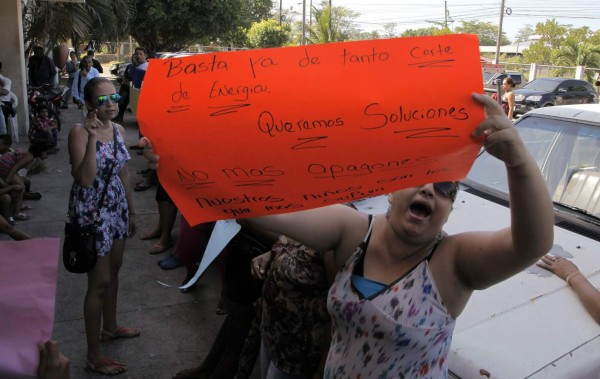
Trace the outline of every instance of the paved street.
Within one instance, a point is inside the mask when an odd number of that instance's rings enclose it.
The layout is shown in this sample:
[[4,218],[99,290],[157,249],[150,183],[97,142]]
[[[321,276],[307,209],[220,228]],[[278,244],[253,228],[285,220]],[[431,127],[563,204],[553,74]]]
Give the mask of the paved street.
[[[157,280],[179,285],[185,276],[184,267],[169,271],[162,270],[157,264],[157,260],[169,252],[151,256],[147,253],[155,241],[141,241],[138,236],[154,227],[158,219],[154,186],[148,190],[134,193],[138,226],[138,235],[127,242],[123,266],[120,276],[118,319],[120,325],[139,327],[143,331],[139,338],[103,343],[105,355],[128,364],[128,371],[118,378],[169,378],[179,371],[199,364],[209,349],[224,318],[214,313],[219,299],[220,281],[217,267],[213,265],[201,279],[197,290],[188,294],[182,294],[176,289],[166,288],[158,284]],[[28,212],[31,220],[18,222],[17,227],[34,237],[62,237],[69,192],[72,181],[67,149],[67,135],[72,125],[81,120],[82,112],[71,104],[69,109],[61,112],[63,127],[59,137],[59,152],[46,159],[47,171],[32,177],[32,190],[43,194],[40,201],[25,201],[34,209]],[[58,340],[63,353],[71,359],[71,378],[96,378],[101,376],[84,370],[86,351],[83,316],[83,303],[86,286],[86,275],[68,273],[59,262],[58,281],[53,339]],[[146,168],[146,161],[133,150],[129,168],[133,185],[142,178],[136,172]],[[128,110],[124,123],[128,146],[137,142],[138,130],[132,114]],[[28,148],[27,137],[21,136],[19,143],[14,143],[15,147]],[[177,237],[177,224],[173,232],[173,238]],[[0,239],[8,239],[4,234]]]

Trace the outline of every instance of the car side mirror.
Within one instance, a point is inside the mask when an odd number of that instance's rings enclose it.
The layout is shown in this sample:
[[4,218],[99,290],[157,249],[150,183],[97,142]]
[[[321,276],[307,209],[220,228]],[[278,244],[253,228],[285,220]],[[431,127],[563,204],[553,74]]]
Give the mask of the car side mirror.
[[495,79],[492,81],[493,85],[497,85],[501,84],[502,81],[499,79]]

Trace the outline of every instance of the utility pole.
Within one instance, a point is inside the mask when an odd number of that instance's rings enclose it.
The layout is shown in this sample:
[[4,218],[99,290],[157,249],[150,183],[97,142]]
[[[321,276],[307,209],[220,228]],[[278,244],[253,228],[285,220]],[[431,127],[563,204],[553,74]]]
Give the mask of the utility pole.
[[329,0],[329,28],[330,42],[334,42],[332,38],[332,0]]
[[302,40],[301,44],[304,45],[306,44],[306,40],[305,36],[306,32],[306,24],[305,20],[306,16],[306,0],[303,0],[302,4],[303,8],[302,27]]
[[445,17],[444,26],[447,31],[448,27],[448,14],[447,1],[444,2],[445,6]]
[[280,10],[279,14],[280,12],[279,19],[279,25],[281,28],[282,24],[282,1],[284,0],[280,0]]
[[505,2],[505,0],[501,0],[501,4],[500,15],[498,30],[496,49],[494,63],[497,64],[499,63],[499,59],[500,47],[502,32],[503,18],[505,10],[504,6]]

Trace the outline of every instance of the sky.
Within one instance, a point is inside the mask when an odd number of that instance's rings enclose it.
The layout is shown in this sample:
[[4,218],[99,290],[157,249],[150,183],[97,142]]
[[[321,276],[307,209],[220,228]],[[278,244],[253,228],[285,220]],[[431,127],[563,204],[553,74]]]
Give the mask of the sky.
[[[389,0],[332,0],[332,6],[340,5],[356,11],[362,14],[355,20],[357,28],[367,31],[378,30],[382,33],[384,23],[397,23],[396,30],[398,35],[407,29],[424,28],[437,25],[431,22],[444,22],[444,3],[446,3],[450,21],[455,21],[449,24],[450,28],[460,26],[462,20],[469,21],[489,22],[497,25],[499,21],[501,0],[445,0]],[[535,28],[535,23],[544,22],[548,19],[556,18],[559,24],[570,24],[574,27],[588,26],[594,31],[600,29],[600,0],[573,0],[569,1],[555,0],[505,0],[505,13],[503,19],[502,29],[510,40],[514,41],[516,35],[521,28],[528,24]],[[283,9],[288,9],[292,7],[301,14],[302,10],[302,0],[281,0]],[[312,0],[314,5],[319,5],[322,0]],[[305,0],[307,5],[307,18],[309,6],[311,0]],[[278,0],[273,0],[277,8]]]

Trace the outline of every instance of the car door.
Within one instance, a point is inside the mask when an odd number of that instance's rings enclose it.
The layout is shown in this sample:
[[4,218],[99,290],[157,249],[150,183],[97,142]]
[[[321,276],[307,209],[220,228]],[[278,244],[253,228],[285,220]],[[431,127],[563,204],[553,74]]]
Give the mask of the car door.
[[555,99],[555,105],[561,105],[572,104],[574,100],[574,84],[572,80],[568,80],[561,83],[556,90]]
[[573,93],[571,103],[574,104],[583,104],[591,102],[591,95],[582,81],[573,81],[572,89]]

